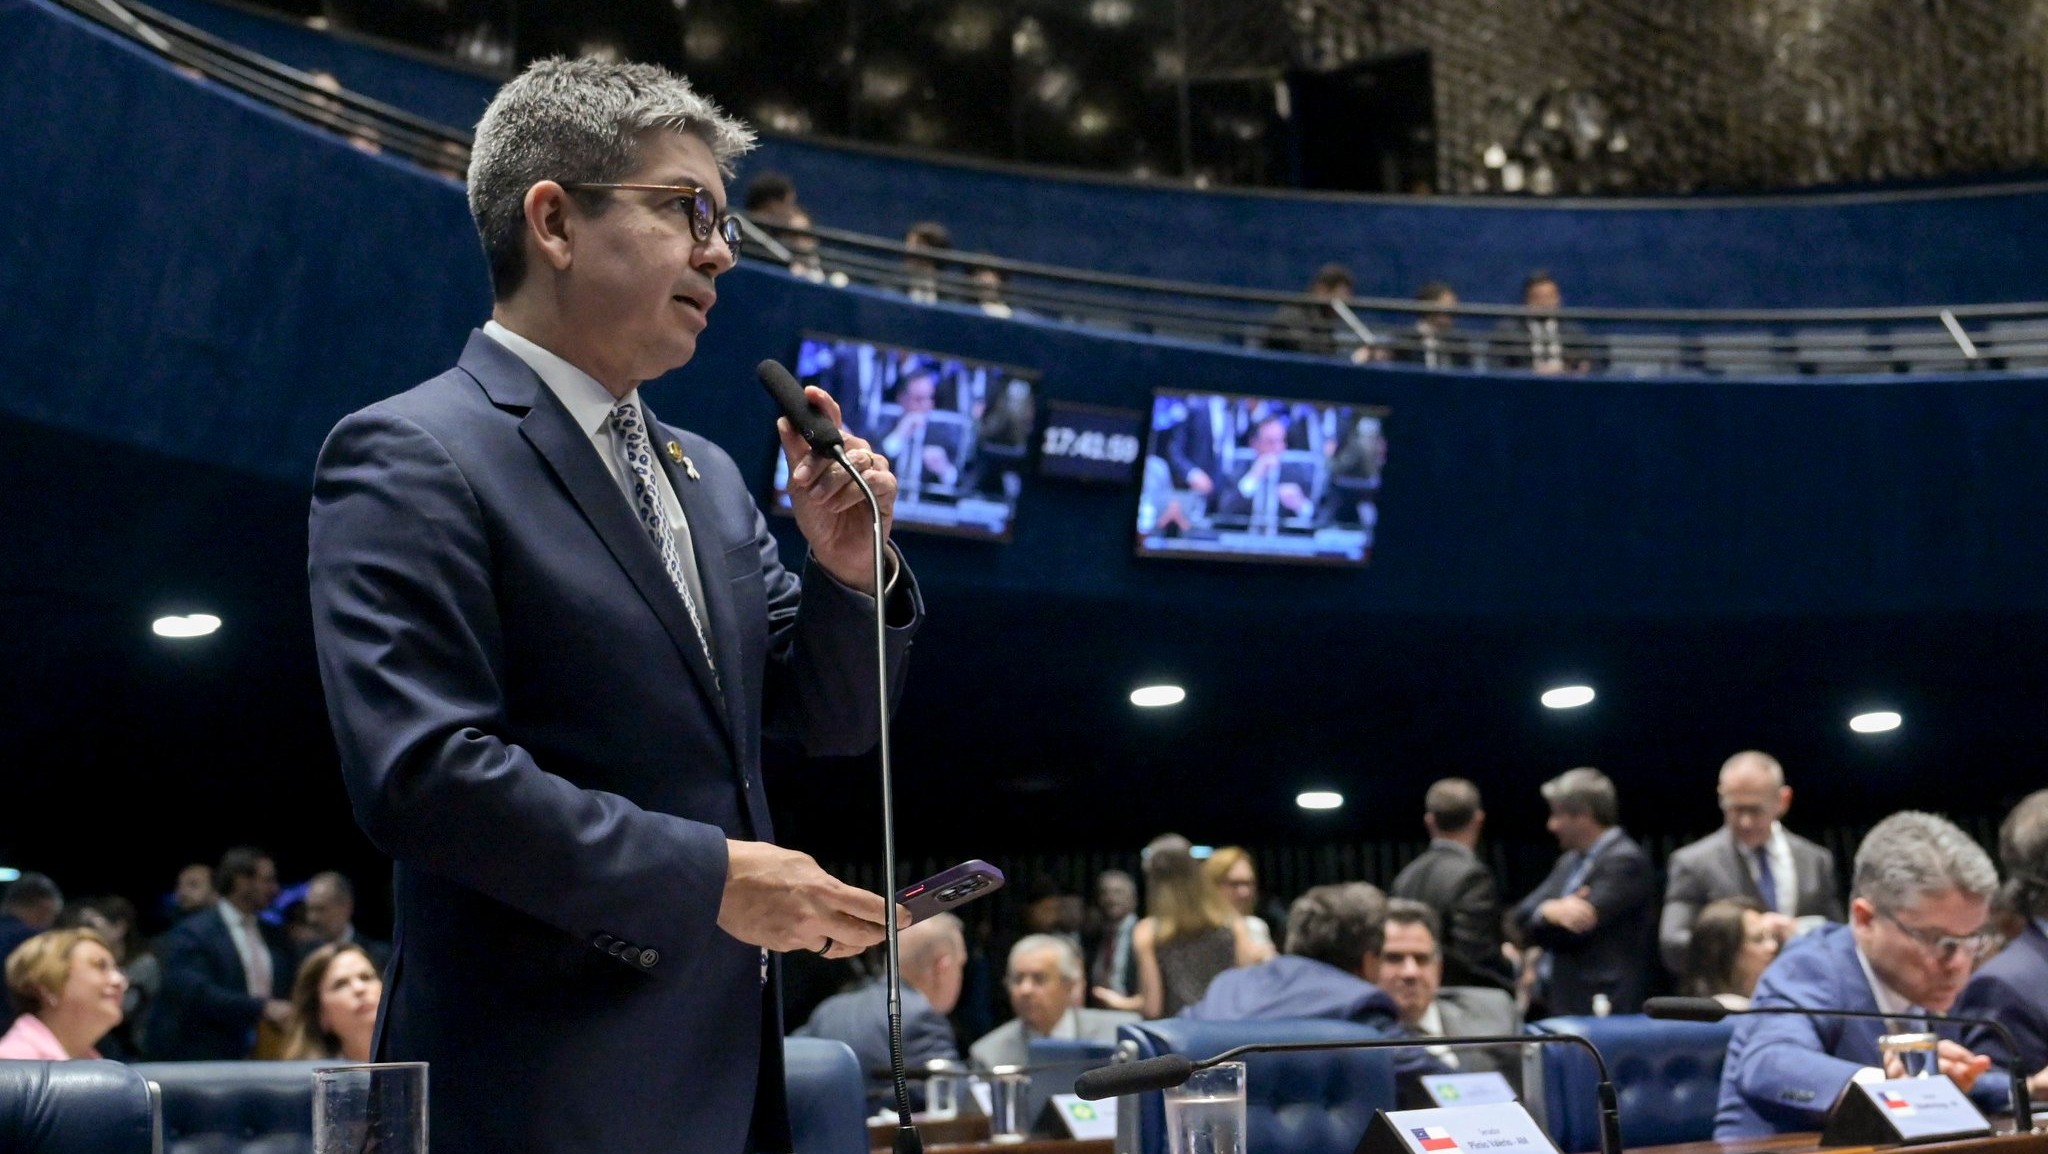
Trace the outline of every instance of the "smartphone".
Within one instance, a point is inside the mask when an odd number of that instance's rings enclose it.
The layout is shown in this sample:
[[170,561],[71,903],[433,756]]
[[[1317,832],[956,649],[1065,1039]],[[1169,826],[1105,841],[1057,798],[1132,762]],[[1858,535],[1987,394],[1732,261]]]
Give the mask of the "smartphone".
[[936,914],[994,892],[1003,886],[1005,879],[1001,871],[987,862],[977,859],[962,863],[898,891],[897,903],[911,911],[911,925],[921,922]]

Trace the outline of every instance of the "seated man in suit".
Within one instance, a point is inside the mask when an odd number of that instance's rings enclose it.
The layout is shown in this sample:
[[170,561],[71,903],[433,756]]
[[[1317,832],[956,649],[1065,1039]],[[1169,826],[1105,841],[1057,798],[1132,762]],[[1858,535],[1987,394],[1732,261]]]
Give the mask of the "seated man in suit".
[[391,948],[388,943],[360,934],[354,924],[354,886],[346,876],[336,871],[322,871],[307,882],[304,900],[304,909],[307,926],[318,937],[302,952],[302,956],[326,944],[356,944],[362,948],[381,975],[390,960]]
[[[1865,837],[1856,854],[1848,925],[1832,925],[1796,939],[1765,971],[1755,991],[1754,1007],[1793,1006],[1895,1014],[1900,1030],[1914,1030],[1931,1014],[1948,1012],[1969,979],[1976,954],[1986,937],[1990,898],[1999,883],[1990,859],[1967,834],[1939,816],[1904,811],[1883,820]],[[1876,1039],[1890,1030],[1886,1021],[1775,1015],[1739,1018],[1728,1049],[1717,1108],[1715,1138],[1722,1142],[1821,1128],[1831,1107],[1850,1082],[1903,1076],[1903,1069],[1886,1069]],[[2009,1107],[2009,1078],[1960,1042],[1945,1038],[1939,1043],[1938,1066],[1985,1111],[2003,1112]]]
[[967,449],[964,440],[964,425],[940,422],[931,416],[937,409],[938,376],[931,369],[921,368],[912,371],[899,385],[894,398],[901,411],[888,429],[877,428],[875,440],[884,456],[895,463],[907,497],[931,489],[951,490],[958,484]]
[[[919,1071],[932,1059],[959,1060],[959,1050],[948,1017],[959,1000],[967,955],[961,921],[953,914],[942,913],[900,932],[898,942],[901,978],[902,1048],[906,1070]],[[872,1107],[892,1106],[887,984],[881,979],[823,1000],[795,1035],[828,1038],[848,1044],[870,1082]]]
[[[1394,898],[1387,905],[1378,981],[1399,1007],[1401,1031],[1418,1038],[1516,1034],[1522,1030],[1522,1015],[1511,994],[1497,987],[1443,986],[1444,956],[1439,946],[1439,923],[1435,911],[1421,902]],[[1434,1106],[1416,1079],[1418,1073],[1500,1071],[1519,1086],[1519,1049],[1457,1048],[1434,1046],[1424,1051],[1429,1061],[1426,1066],[1411,1058],[1404,1062],[1399,1094],[1406,1109]]]
[[993,1030],[969,1047],[974,1062],[983,1068],[1027,1063],[1030,1040],[1038,1038],[1114,1042],[1119,1025],[1140,1020],[1137,1014],[1125,1011],[1089,1008],[1079,1004],[1084,977],[1080,955],[1064,935],[1040,933],[1025,936],[1010,948],[1006,972],[1006,984],[1015,1018]]
[[1550,1015],[1595,1013],[1596,996],[1604,996],[1612,1013],[1638,1012],[1649,991],[1656,889],[1653,866],[1644,851],[1619,827],[1618,797],[1611,780],[1595,768],[1571,769],[1540,787],[1551,811],[1547,826],[1564,850],[1550,875],[1510,913],[1510,925],[1526,945],[1540,947],[1535,995]]
[[1432,909],[1444,927],[1442,967],[1445,979],[1455,986],[1481,985],[1507,989],[1514,984],[1501,949],[1501,907],[1492,871],[1475,855],[1486,817],[1477,787],[1463,778],[1447,778],[1434,783],[1426,790],[1424,824],[1432,839],[1427,849],[1400,871],[1389,890],[1392,897],[1417,901]]
[[1253,458],[1233,475],[1218,496],[1216,507],[1219,514],[1246,518],[1254,531],[1275,529],[1282,520],[1303,517],[1314,512],[1310,478],[1303,477],[1296,468],[1291,468],[1283,455],[1287,448],[1288,422],[1283,416],[1269,415],[1254,428],[1248,447]]
[[1554,315],[1563,305],[1559,284],[1547,271],[1539,270],[1531,273],[1524,283],[1524,307],[1530,312],[1526,316],[1502,318],[1496,326],[1492,354],[1499,367],[1525,370],[1547,375],[1587,373],[1594,368],[1590,337],[1580,323]]
[[1391,1030],[1399,1023],[1398,1006],[1374,981],[1379,970],[1387,901],[1379,889],[1361,881],[1313,887],[1291,904],[1287,920],[1284,954],[1257,965],[1230,969],[1214,977],[1201,1000],[1183,1009],[1180,1016],[1200,1020],[1323,1018],[1353,1021]]
[[279,895],[275,861],[260,848],[242,846],[227,850],[215,874],[221,901],[186,917],[168,932],[161,943],[162,987],[153,1009],[146,1035],[151,1058],[163,1060],[220,1060],[248,1058],[256,1045],[259,1022],[281,1029],[292,1013],[289,995],[294,974],[294,955],[283,929],[261,920],[258,915]]
[[1682,971],[1692,926],[1705,905],[1724,898],[1745,897],[1758,901],[1781,945],[1799,929],[1798,919],[1843,920],[1834,856],[1824,848],[1784,829],[1780,821],[1793,799],[1780,762],[1766,753],[1746,750],[1729,758],[1720,769],[1717,789],[1724,827],[1674,852],[1667,863],[1667,884],[1659,932],[1660,950],[1665,966],[1675,974]]
[[[2048,788],[2028,795],[2009,814],[2000,829],[2000,857],[2007,876],[2005,887],[2009,905],[2027,924],[1998,954],[1979,965],[1956,1004],[1957,1014],[1989,1018],[2008,1026],[2017,1042],[2020,1068],[2030,1074],[2029,1086],[2037,1102],[2048,1097]],[[1971,1050],[1988,1057],[2002,1069],[2011,1057],[2001,1036],[1977,1026],[1964,1039]]]

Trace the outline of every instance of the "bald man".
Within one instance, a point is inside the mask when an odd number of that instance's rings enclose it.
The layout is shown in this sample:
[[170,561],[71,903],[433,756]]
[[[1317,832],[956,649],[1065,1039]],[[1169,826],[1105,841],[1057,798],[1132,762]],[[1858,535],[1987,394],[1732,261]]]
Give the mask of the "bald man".
[[1827,849],[1785,830],[1780,821],[1791,805],[1792,794],[1779,761],[1764,752],[1744,751],[1729,758],[1720,769],[1717,792],[1724,823],[1721,829],[1674,852],[1667,862],[1667,891],[1660,921],[1659,944],[1663,963],[1674,973],[1681,973],[1695,918],[1706,904],[1722,898],[1745,897],[1762,902],[1774,932],[1784,941],[1800,929],[1800,918],[1842,922],[1844,914],[1834,857]]
[[[967,955],[961,923],[956,916],[942,913],[899,932],[899,952],[902,980],[902,1033],[904,1058],[907,1070],[919,1071],[932,1059],[959,1060],[960,1053],[948,1016],[959,1001]],[[869,1079],[873,1105],[890,1105],[891,1064],[889,1055],[886,982],[876,980],[826,999],[794,1033],[801,1036],[830,1038],[850,1045]]]

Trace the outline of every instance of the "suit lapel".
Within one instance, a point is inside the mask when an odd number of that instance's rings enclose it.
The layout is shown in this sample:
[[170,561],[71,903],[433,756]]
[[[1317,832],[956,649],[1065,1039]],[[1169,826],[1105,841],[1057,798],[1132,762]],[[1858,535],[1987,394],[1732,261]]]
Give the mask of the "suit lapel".
[[692,549],[706,604],[699,606],[713,655],[723,673],[724,707],[731,717],[741,713],[743,663],[735,608],[726,586],[724,551],[728,545],[717,533],[716,511],[702,482],[691,478],[669,454],[667,447],[673,440],[642,397],[642,411],[653,441],[654,455],[677,496],[690,529]]
[[568,411],[523,361],[488,337],[475,334],[461,361],[497,404],[508,409],[527,408],[519,430],[550,467],[661,624],[707,699],[711,702],[722,729],[730,741],[731,723],[681,598],[669,580],[655,543],[637,520],[605,463],[599,459],[586,432],[578,427]]

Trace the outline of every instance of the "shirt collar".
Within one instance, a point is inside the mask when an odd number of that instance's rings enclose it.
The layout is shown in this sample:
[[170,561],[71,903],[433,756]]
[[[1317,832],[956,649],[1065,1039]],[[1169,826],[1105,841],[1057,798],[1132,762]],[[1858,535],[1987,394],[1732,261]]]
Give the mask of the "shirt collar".
[[241,909],[226,898],[220,898],[217,907],[223,918],[228,924],[238,932],[246,928],[249,920],[253,915],[246,914]]
[[1440,1038],[1446,1034],[1438,1001],[1433,999],[1421,1016],[1416,1025],[1417,1032],[1423,1035]]
[[1875,999],[1879,1012],[1894,1016],[1906,1015],[1915,1010],[1912,1001],[1891,988],[1878,977],[1858,943],[1856,947],[1856,956]]
[[1448,838],[1439,837],[1432,840],[1430,844],[1430,849],[1445,848],[1467,857],[1476,857],[1475,852],[1461,842]]
[[[619,401],[595,378],[561,357],[493,320],[487,320],[482,331],[517,356],[533,370],[569,411],[575,423],[589,435],[608,433],[609,416]],[[637,387],[623,399],[637,404]]]
[[1623,834],[1622,827],[1618,825],[1608,828],[1596,841],[1583,852],[1584,858],[1588,860],[1596,857]]

